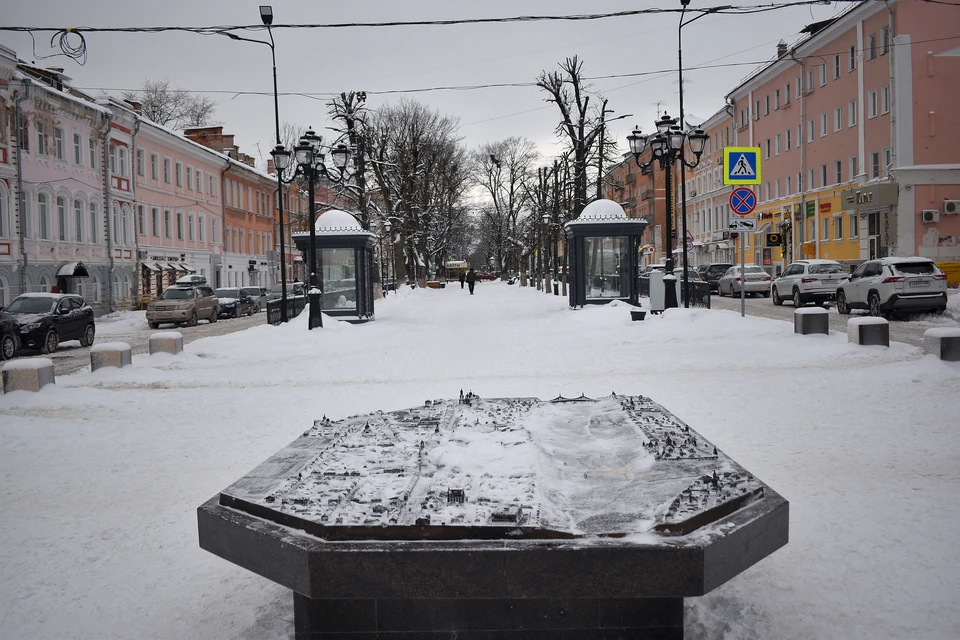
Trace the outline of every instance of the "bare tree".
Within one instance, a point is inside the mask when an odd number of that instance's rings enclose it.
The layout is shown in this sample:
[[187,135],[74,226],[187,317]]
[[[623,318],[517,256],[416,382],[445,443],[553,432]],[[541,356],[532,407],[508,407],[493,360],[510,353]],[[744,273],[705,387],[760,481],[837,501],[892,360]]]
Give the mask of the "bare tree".
[[204,126],[213,123],[213,115],[216,109],[216,102],[204,96],[191,96],[186,90],[171,87],[169,79],[159,80],[145,80],[141,88],[137,90],[123,92],[122,96],[125,101],[140,103],[140,114],[158,124],[176,129],[194,126]]

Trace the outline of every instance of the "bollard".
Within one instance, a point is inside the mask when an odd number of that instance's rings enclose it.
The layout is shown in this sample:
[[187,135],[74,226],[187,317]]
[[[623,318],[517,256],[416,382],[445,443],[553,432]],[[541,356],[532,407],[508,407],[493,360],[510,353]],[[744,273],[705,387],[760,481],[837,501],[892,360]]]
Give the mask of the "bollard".
[[630,312],[632,321],[642,321],[645,319],[646,311],[639,309],[632,309]]
[[167,332],[158,332],[151,335],[149,339],[149,352],[151,355],[155,353],[162,352],[169,353],[175,355],[183,351],[183,337],[180,332],[172,331]]
[[115,367],[120,368],[131,365],[132,361],[131,352],[131,348],[127,343],[119,342],[111,342],[107,343],[101,343],[92,347],[90,353],[91,371],[96,371],[101,368],[108,367]]
[[2,371],[2,386],[4,394],[13,391],[26,391],[37,392],[44,386],[48,384],[55,384],[54,364],[49,358],[29,358],[10,361],[4,364]]
[[796,309],[794,313],[794,332],[801,335],[818,334],[829,334],[829,313],[826,309],[818,307]]
[[879,345],[889,347],[889,323],[886,319],[877,317],[859,317],[849,319],[847,323],[847,328],[848,342],[852,342],[859,345]]
[[923,345],[925,354],[932,354],[945,361],[960,361],[960,328],[948,327],[927,329],[924,334]]

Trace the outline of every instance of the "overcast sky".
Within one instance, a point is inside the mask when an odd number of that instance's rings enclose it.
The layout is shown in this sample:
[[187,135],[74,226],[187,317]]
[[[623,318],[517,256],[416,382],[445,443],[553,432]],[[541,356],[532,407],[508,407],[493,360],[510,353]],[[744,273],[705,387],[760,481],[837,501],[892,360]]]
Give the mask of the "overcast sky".
[[[443,86],[533,82],[540,71],[555,68],[566,56],[579,55],[587,77],[671,70],[666,74],[592,81],[594,88],[609,98],[609,109],[634,116],[615,124],[614,132],[625,150],[624,137],[635,124],[649,131],[660,107],[677,115],[677,14],[670,14],[569,22],[531,22],[504,24],[328,29],[275,29],[279,91],[308,93],[399,90]],[[219,103],[215,118],[234,135],[242,151],[262,160],[274,143],[273,96],[234,96],[235,91],[273,91],[269,48],[222,37],[180,33],[87,35],[88,59],[84,67],[65,57],[38,59],[53,52],[49,46],[50,34],[37,36],[36,55],[29,34],[0,32],[0,43],[14,49],[23,60],[64,68],[76,87],[95,93],[140,87],[144,80],[168,78],[173,85],[193,91],[224,91],[208,94]],[[794,7],[752,16],[708,16],[684,28],[685,112],[706,119],[722,106],[724,97],[755,65],[697,70],[698,65],[765,61],[773,57],[778,40],[794,43],[805,24],[832,16],[844,7],[835,3],[826,6]],[[587,3],[558,0],[490,0],[478,2],[372,0],[333,2],[329,0],[274,0],[275,24],[364,22],[600,13],[679,5],[679,0],[597,0]],[[34,0],[6,2],[0,20],[6,26],[194,26],[259,24],[259,3],[245,0],[166,0],[154,3],[132,3],[127,0]],[[515,135],[533,140],[546,156],[559,152],[553,130],[560,117],[556,106],[543,103],[544,93],[534,87],[420,92],[408,96],[460,120],[461,132],[469,147]],[[280,95],[280,119],[328,134],[325,99]],[[369,96],[371,107],[402,99],[400,94]],[[693,1],[692,8],[722,4],[715,0]],[[267,33],[243,33],[247,37],[264,38]]]

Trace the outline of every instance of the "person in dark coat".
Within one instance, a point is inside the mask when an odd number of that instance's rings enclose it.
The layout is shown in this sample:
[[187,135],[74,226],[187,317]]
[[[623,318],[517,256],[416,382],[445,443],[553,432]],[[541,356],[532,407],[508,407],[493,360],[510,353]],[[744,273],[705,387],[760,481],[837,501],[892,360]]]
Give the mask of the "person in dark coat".
[[461,290],[462,288],[463,290],[466,277],[465,273],[464,272],[460,272],[459,277],[459,281],[461,285]]
[[477,280],[477,275],[472,267],[468,271],[465,277],[466,282],[469,288],[470,294],[473,295],[474,293],[475,284]]

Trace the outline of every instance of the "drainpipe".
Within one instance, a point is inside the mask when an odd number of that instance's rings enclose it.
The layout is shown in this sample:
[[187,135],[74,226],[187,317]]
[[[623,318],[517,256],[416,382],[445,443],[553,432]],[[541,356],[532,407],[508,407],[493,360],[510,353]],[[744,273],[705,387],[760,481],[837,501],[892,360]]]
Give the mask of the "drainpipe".
[[[894,58],[897,49],[892,45],[895,34],[895,16],[891,3],[887,0],[885,4],[888,12],[888,26],[889,58],[888,62],[889,88],[888,92],[890,104],[889,104],[891,164],[884,166],[883,178],[889,179],[891,167],[898,165],[897,158],[898,152],[896,130],[897,126],[896,111],[894,107],[895,94],[895,67]],[[896,218],[897,229],[896,255],[905,256],[915,255],[916,248],[910,247],[905,251],[901,249],[900,236],[900,220],[899,197]],[[907,224],[914,224],[912,219]],[[882,102],[882,92],[879,98]],[[900,183],[898,177],[895,183]],[[909,47],[907,51],[909,56]]]
[[[803,86],[806,79],[806,71],[803,61],[796,57],[796,49],[792,48],[789,52],[790,59],[801,67],[800,80],[800,96],[799,100],[800,116],[800,138],[797,142],[800,149],[800,180],[798,186],[800,190],[800,223],[806,225],[806,200],[807,186],[806,165],[805,161],[807,142],[809,135],[806,130],[805,107],[805,99],[806,91]],[[794,241],[797,235],[791,218],[791,257],[797,256],[794,247]],[[816,247],[816,257],[820,259],[820,242],[818,233]],[[783,269],[787,266],[786,255],[782,255]],[[815,224],[819,225],[819,219],[815,219]],[[819,216],[819,210],[814,214]]]
[[137,182],[137,154],[136,141],[141,125],[141,120],[139,116],[135,114],[134,119],[134,127],[131,139],[131,162],[130,166],[131,172],[131,189],[133,204],[133,224],[134,228],[133,233],[135,244],[136,257],[135,262],[135,274],[136,292],[135,299],[137,303],[137,308],[141,308],[140,299],[142,288],[142,275],[141,260],[139,254],[139,224],[140,220],[139,215],[139,209],[140,205],[137,200],[136,190]]
[[102,137],[102,147],[101,160],[103,168],[104,219],[105,225],[105,238],[107,242],[107,247],[109,263],[107,289],[107,312],[113,312],[113,287],[115,264],[113,249],[113,241],[110,224],[112,208],[111,174],[109,164],[109,136],[112,124],[112,113],[108,112],[104,117],[105,121]]
[[[229,158],[221,172],[220,189],[221,187],[221,260],[220,269],[223,270],[227,269],[226,260],[227,233],[226,226],[226,190],[225,181],[226,175],[231,166]],[[228,271],[222,271],[223,276],[219,286],[226,287],[230,286],[228,275]]]
[[25,293],[24,288],[28,263],[28,257],[25,244],[26,232],[22,217],[26,208],[23,190],[23,179],[20,135],[22,128],[22,114],[21,103],[29,98],[31,83],[30,79],[24,78],[21,82],[23,89],[22,96],[18,95],[15,101],[15,130],[13,138],[17,141],[16,150],[17,196],[18,215],[20,219],[19,230],[19,247],[21,256],[20,279],[20,293]]

